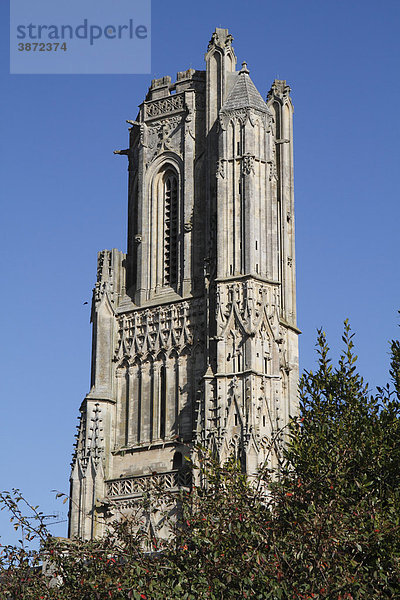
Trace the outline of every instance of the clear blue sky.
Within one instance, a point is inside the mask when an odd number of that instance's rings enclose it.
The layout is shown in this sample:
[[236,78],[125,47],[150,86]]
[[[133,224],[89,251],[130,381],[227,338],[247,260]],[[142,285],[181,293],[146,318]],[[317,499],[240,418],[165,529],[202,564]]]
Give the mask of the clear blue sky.
[[[158,77],[191,67],[204,68],[203,57],[214,26],[228,27],[234,36],[234,45],[239,61],[246,60],[257,88],[265,97],[273,78],[287,79],[292,88],[295,111],[295,182],[298,292],[298,324],[303,332],[300,342],[302,368],[313,368],[316,327],[323,326],[335,351],[339,348],[343,320],[348,316],[355,331],[360,369],[373,386],[386,382],[388,366],[388,340],[398,335],[400,292],[398,238],[400,218],[399,187],[399,28],[400,6],[398,1],[291,0],[269,1],[152,0],[152,71],[151,75],[111,76],[64,76],[8,75],[8,2],[0,0],[1,145],[2,229],[1,391],[1,457],[0,488],[21,487],[28,498],[46,512],[59,511],[65,520],[67,509],[49,491],[53,489],[68,491],[69,467],[78,408],[89,387],[91,332],[89,322],[91,290],[96,278],[96,251],[106,248],[126,249],[127,159],[113,156],[112,150],[128,145],[126,119],[134,119],[152,77]],[[0,526],[5,540],[12,539],[2,512]],[[66,535],[65,523],[53,528],[56,535]]]

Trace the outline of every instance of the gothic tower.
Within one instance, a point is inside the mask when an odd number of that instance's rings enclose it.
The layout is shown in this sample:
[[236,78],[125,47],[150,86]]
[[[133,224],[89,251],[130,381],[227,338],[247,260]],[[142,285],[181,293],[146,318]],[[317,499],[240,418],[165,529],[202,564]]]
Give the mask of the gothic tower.
[[222,461],[234,452],[249,475],[267,459],[274,463],[274,445],[290,415],[297,412],[298,352],[295,293],[292,105],[286,81],[275,80],[265,102],[253,83],[245,62],[238,72],[231,36],[226,29],[216,28],[208,47],[205,72],[189,69],[178,73],[174,84],[169,76],[153,80],[135,121],[130,121],[129,148],[115,152],[127,156],[129,177],[127,254],[114,249],[100,252],[92,306],[93,341],[91,389],[82,404],[71,477],[70,535],[88,538],[102,534],[108,516],[130,508],[153,476],[169,490],[190,483],[184,460],[198,443],[213,450]]

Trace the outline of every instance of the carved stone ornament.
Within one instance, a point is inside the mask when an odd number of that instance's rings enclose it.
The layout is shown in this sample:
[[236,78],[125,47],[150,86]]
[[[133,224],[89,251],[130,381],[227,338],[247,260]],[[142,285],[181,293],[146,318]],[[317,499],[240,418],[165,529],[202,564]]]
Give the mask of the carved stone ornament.
[[222,130],[226,130],[231,121],[237,121],[242,127],[248,123],[254,127],[257,121],[261,123],[266,131],[270,130],[272,119],[269,109],[264,112],[256,111],[251,108],[239,108],[227,110],[221,109],[219,120],[219,124]]
[[208,50],[209,50],[214,46],[220,45],[219,44],[219,37],[217,32],[215,32],[213,33],[208,45]]
[[98,466],[104,451],[104,443],[101,410],[98,402],[93,405],[89,405],[86,413],[82,413],[80,420],[72,465],[78,462],[83,474],[91,461],[94,468]]
[[119,497],[140,496],[144,493],[156,488],[171,491],[176,491],[181,488],[191,488],[191,472],[188,468],[174,471],[153,475],[146,475],[107,481],[106,484],[106,493],[108,497],[118,498]]
[[227,111],[221,110],[220,115],[220,125],[223,130],[227,129],[227,127],[230,121],[238,121],[241,125],[245,125],[247,121],[251,118],[250,109],[245,108],[241,109],[236,109]]
[[131,147],[131,148],[120,150],[114,150],[113,154],[118,155],[124,155],[128,157],[128,170],[130,171],[134,171],[135,167],[135,162],[137,162],[137,150]]
[[188,93],[186,97],[187,108],[187,112],[185,120],[186,127],[185,128],[185,132],[190,135],[194,141],[196,136],[195,133],[195,119],[194,98],[193,93]]
[[125,359],[132,360],[136,357],[161,350],[168,352],[174,349],[179,353],[192,346],[203,339],[203,320],[204,304],[202,299],[197,299],[191,302],[186,301],[176,304],[161,306],[151,309],[140,310],[130,314],[121,315],[118,320],[118,336],[114,360],[120,362]]
[[278,181],[278,174],[276,166],[276,148],[275,144],[273,144],[272,151],[272,157],[267,161],[270,166],[269,177],[269,181]]
[[100,302],[104,294],[108,292],[111,302],[113,302],[114,282],[114,272],[112,266],[112,252],[108,250],[100,251],[98,255],[97,280],[94,290],[94,299],[95,303]]
[[217,163],[216,176],[218,177],[225,178],[225,160],[221,159],[217,161]]
[[291,92],[290,86],[286,85],[286,80],[281,80],[275,79],[267,96],[267,100],[277,97],[283,100],[289,99],[290,90]]
[[148,159],[149,163],[156,155],[166,150],[169,150],[181,155],[183,150],[182,133],[183,129],[182,126],[183,122],[181,117],[172,117],[161,121],[157,121],[148,127],[148,142],[149,154]]
[[263,330],[268,330],[272,335],[273,339],[277,339],[279,322],[279,297],[276,290],[259,282],[245,282],[229,284],[219,284],[217,291],[217,304],[216,308],[219,336],[226,336],[231,331],[237,330],[246,335],[253,336]]
[[214,47],[215,46],[222,48],[223,46],[227,47],[231,47],[233,39],[234,39],[232,35],[228,33],[226,36],[220,37],[217,31],[215,31],[212,35],[208,45],[208,51]]
[[147,127],[145,123],[141,123],[140,126],[140,140],[139,138],[140,143],[142,146],[146,146],[147,145],[146,136],[147,131]]
[[148,119],[155,118],[167,114],[184,110],[185,106],[184,101],[184,94],[178,94],[157,100],[151,101],[145,104],[145,118]]
[[245,175],[249,175],[254,172],[254,168],[255,156],[253,155],[247,154],[242,157],[242,166],[243,174]]

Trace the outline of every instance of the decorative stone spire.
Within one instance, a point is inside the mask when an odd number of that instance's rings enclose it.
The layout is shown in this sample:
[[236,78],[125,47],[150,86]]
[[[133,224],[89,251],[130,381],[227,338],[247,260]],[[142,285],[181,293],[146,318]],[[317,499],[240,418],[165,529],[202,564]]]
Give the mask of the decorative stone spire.
[[219,48],[229,47],[232,45],[233,37],[229,32],[228,29],[222,28],[216,28],[212,35],[208,45],[208,51],[214,47],[221,47]]
[[267,102],[275,97],[286,100],[289,96],[291,89],[287,84],[286,80],[281,80],[275,79],[268,93],[267,98]]
[[261,95],[252,81],[249,75],[249,71],[247,67],[247,62],[242,62],[242,68],[236,77],[236,80],[226,100],[222,107],[222,112],[243,108],[253,108],[264,112],[268,112],[267,106]]
[[[207,52],[205,56],[206,64],[206,132],[210,131],[214,125],[218,117],[219,112],[226,99],[232,76],[236,76],[236,63],[237,61],[232,44],[233,37],[226,28],[216,28],[209,43]],[[211,147],[215,147],[215,141],[210,138],[209,142]]]

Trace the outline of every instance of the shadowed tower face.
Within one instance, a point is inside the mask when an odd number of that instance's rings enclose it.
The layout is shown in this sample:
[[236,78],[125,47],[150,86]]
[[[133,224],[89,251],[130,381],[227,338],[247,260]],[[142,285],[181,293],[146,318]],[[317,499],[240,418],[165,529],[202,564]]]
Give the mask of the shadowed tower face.
[[103,533],[106,520],[132,508],[156,471],[158,480],[167,490],[190,484],[184,460],[198,442],[214,451],[222,461],[233,453],[249,475],[266,460],[275,461],[274,447],[282,427],[297,410],[298,352],[295,293],[292,106],[286,81],[275,80],[265,101],[253,83],[245,62],[238,71],[230,33],[217,27],[207,47],[205,72],[189,69],[178,73],[174,84],[169,76],[153,80],[135,121],[129,121],[129,148],[115,152],[127,156],[129,177],[127,254],[114,249],[100,252],[92,308],[93,338],[91,389],[82,404],[71,477],[70,536],[89,538]]

